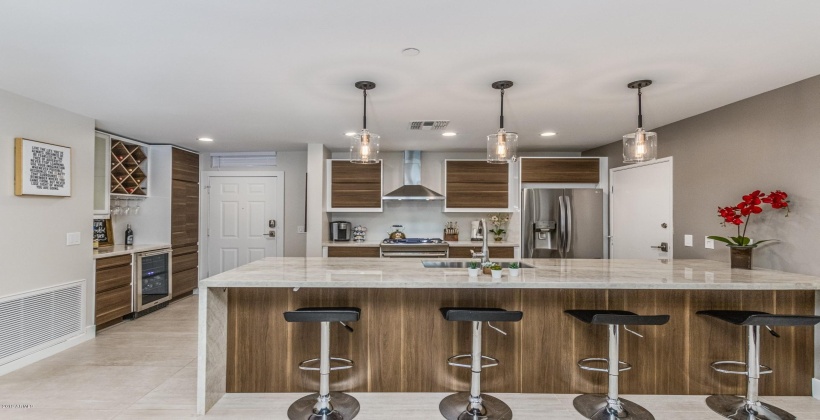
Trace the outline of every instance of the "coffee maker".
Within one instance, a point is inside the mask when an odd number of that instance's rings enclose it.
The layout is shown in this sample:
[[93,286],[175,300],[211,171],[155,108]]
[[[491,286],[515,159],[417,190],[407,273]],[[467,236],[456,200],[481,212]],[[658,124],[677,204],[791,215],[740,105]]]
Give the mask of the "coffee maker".
[[471,222],[471,241],[476,241],[480,242],[483,241],[483,237],[484,233],[483,231],[483,227],[480,227],[480,220],[476,220]]
[[330,223],[330,241],[350,241],[352,232],[352,225],[350,222],[342,221],[334,221]]

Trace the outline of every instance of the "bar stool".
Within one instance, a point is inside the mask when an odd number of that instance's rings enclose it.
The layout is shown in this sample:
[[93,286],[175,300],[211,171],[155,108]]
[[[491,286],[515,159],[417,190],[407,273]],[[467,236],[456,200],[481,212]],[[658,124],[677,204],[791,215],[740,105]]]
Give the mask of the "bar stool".
[[[669,315],[661,315],[641,316],[629,311],[611,310],[565,310],[566,314],[570,315],[587,324],[608,325],[608,358],[586,358],[576,362],[582,370],[608,372],[608,387],[607,394],[582,394],[574,399],[573,404],[577,411],[587,418],[595,420],[631,419],[638,420],[653,420],[654,416],[647,410],[641,406],[631,401],[619,397],[619,372],[632,369],[631,365],[619,360],[619,327],[623,325],[625,330],[639,337],[643,336],[629,329],[627,325],[663,325],[669,321]],[[607,368],[591,367],[590,362],[607,362]]]
[[[698,315],[710,316],[735,325],[747,326],[747,353],[746,362],[734,361],[719,361],[711,363],[711,367],[716,371],[722,373],[747,375],[747,389],[745,398],[732,395],[712,395],[706,398],[707,405],[715,412],[727,418],[747,420],[757,419],[764,420],[779,420],[796,419],[793,415],[782,409],[759,401],[759,391],[758,384],[761,374],[770,374],[773,370],[769,367],[760,365],[760,326],[764,327],[775,337],[781,337],[769,326],[812,326],[820,323],[820,316],[784,315],[773,315],[765,312],[753,311],[721,310],[697,311]],[[738,365],[747,367],[745,371],[732,370],[722,368],[729,365]]]
[[[519,322],[523,316],[522,311],[509,311],[498,308],[447,307],[439,309],[446,321],[461,321],[472,322],[472,354],[463,354],[452,356],[446,360],[450,366],[468,368],[472,369],[470,392],[459,392],[445,397],[440,403],[439,408],[442,415],[448,420],[507,420],[512,419],[512,411],[508,405],[495,397],[481,394],[480,385],[480,376],[483,368],[493,367],[499,364],[498,359],[482,354],[482,323],[487,322],[488,326],[506,336],[505,332],[490,324],[490,322]],[[456,362],[470,357],[470,364]],[[483,364],[486,359],[489,363]]]
[[[349,332],[354,330],[345,323],[360,320],[360,309],[352,307],[309,307],[283,313],[286,322],[319,322],[321,334],[320,345],[320,357],[303,361],[298,365],[301,370],[320,371],[320,388],[318,393],[308,395],[294,402],[288,409],[288,419],[293,420],[347,420],[352,419],[358,414],[360,406],[358,401],[352,396],[339,392],[329,392],[329,375],[331,371],[352,368],[354,364],[352,360],[334,357],[330,357],[330,323],[340,322]],[[338,366],[331,367],[331,361],[341,362]],[[319,367],[311,366],[318,362]]]

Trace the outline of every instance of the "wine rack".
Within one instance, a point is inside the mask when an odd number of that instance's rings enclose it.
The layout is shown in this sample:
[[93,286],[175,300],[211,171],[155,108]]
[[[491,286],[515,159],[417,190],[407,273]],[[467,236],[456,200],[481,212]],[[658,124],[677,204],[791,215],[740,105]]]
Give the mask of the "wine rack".
[[142,196],[147,196],[146,180],[147,178],[146,169],[147,157],[144,150],[141,146],[112,139],[111,148],[111,195]]

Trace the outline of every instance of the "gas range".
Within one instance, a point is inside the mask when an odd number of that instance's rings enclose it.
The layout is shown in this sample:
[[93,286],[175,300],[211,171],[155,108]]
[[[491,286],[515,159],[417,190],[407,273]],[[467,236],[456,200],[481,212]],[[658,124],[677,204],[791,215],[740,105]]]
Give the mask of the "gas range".
[[440,238],[420,238],[388,239],[384,239],[380,247],[382,257],[415,257],[438,258],[447,258],[449,251],[449,244]]

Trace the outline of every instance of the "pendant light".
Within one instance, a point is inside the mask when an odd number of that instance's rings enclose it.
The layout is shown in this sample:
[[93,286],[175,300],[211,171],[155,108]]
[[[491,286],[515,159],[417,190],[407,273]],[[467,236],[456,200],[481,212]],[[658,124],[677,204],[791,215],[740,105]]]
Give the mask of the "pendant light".
[[487,162],[492,163],[506,163],[510,161],[514,162],[517,158],[517,145],[518,135],[515,133],[509,133],[504,128],[504,114],[503,116],[504,94],[505,90],[513,86],[513,81],[498,81],[491,84],[494,89],[500,89],[501,101],[500,128],[497,133],[493,134],[487,136]]
[[627,84],[629,88],[638,90],[638,127],[637,131],[623,136],[623,153],[624,163],[635,163],[649,161],[656,159],[657,149],[657,134],[653,132],[647,132],[643,130],[642,125],[641,89],[653,84],[651,80],[640,80]]
[[373,164],[378,162],[379,144],[379,140],[380,136],[367,130],[366,111],[367,91],[376,88],[375,83],[368,81],[359,81],[354,84],[355,87],[363,91],[363,129],[351,137],[350,150],[350,162],[362,164]]

